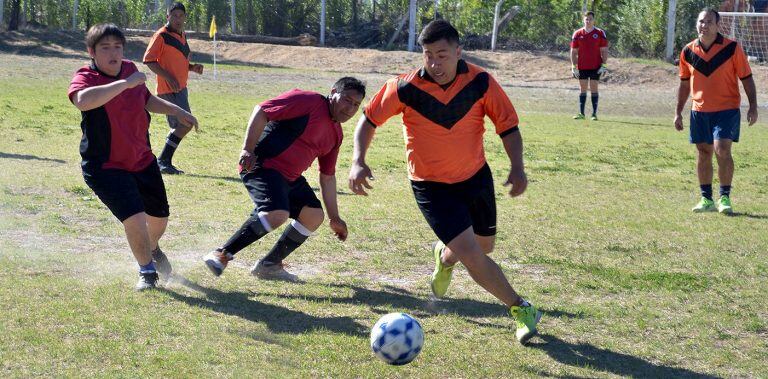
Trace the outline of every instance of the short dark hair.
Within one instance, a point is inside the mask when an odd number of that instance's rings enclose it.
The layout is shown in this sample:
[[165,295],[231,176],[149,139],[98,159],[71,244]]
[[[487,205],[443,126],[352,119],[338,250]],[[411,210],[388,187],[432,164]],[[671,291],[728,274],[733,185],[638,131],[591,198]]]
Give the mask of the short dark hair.
[[421,45],[433,43],[443,39],[450,43],[459,44],[459,33],[448,21],[440,19],[438,20],[434,20],[427,24],[421,32],[418,38],[418,43]]
[[353,77],[343,77],[334,84],[332,88],[338,93],[342,92],[346,90],[354,90],[362,94],[365,98],[366,90],[366,85],[361,81]]
[[717,23],[719,23],[720,19],[720,15],[718,11],[716,9],[709,7],[707,7],[703,9],[702,10],[700,13],[710,13],[714,14],[716,22]]
[[186,9],[184,5],[180,2],[174,2],[168,9],[167,14],[170,15],[170,13],[177,9],[183,11],[186,15]]
[[593,18],[595,17],[595,13],[592,11],[586,11],[583,16],[585,17],[588,16],[592,16]]
[[88,48],[95,49],[95,46],[103,39],[107,37],[112,36],[120,40],[123,45],[127,42],[124,34],[115,24],[109,23],[103,23],[92,26],[88,31],[86,35],[85,42]]

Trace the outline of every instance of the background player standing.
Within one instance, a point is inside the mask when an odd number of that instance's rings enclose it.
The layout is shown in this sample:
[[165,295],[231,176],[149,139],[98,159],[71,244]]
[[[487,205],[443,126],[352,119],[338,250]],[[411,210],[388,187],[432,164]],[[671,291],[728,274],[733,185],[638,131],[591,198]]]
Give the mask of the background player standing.
[[607,72],[608,46],[608,41],[604,30],[594,27],[594,12],[586,11],[583,17],[584,27],[575,31],[572,38],[570,52],[573,76],[578,79],[580,88],[579,101],[580,111],[573,119],[585,119],[586,92],[588,87],[591,93],[592,109],[591,120],[597,120],[597,112],[599,96],[598,91],[598,82],[601,75]]

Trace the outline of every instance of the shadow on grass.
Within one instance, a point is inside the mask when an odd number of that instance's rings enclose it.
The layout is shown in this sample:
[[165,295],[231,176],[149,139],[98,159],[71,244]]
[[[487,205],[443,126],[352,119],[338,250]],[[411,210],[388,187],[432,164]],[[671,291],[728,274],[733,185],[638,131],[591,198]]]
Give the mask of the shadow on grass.
[[671,123],[667,124],[659,123],[646,123],[642,122],[624,121],[615,120],[611,119],[608,120],[604,119],[599,120],[601,121],[619,124],[637,125],[652,126],[671,126]]
[[192,177],[195,178],[208,179],[228,181],[229,182],[242,183],[242,181],[239,177],[231,176],[219,176],[205,175],[189,173],[185,173],[184,176]]
[[554,336],[545,334],[538,337],[545,342],[540,344],[535,337],[527,346],[543,351],[556,361],[570,366],[585,367],[621,376],[634,377],[661,378],[717,378],[719,377],[699,373],[685,369],[666,366],[653,363],[637,357],[600,348],[589,344],[581,343],[574,344],[562,340]]
[[8,153],[0,152],[0,159],[13,159],[32,160],[45,161],[59,163],[66,163],[66,161],[64,160],[52,158],[40,157],[32,155],[27,155]]
[[740,217],[756,219],[768,219],[768,215],[754,214],[746,212],[734,212],[730,214],[729,213],[728,217]]
[[181,301],[196,307],[206,308],[221,313],[240,317],[248,321],[264,323],[271,332],[297,334],[318,330],[326,330],[336,333],[359,337],[366,337],[369,332],[368,328],[358,323],[349,317],[317,317],[283,307],[257,301],[252,299],[253,294],[244,292],[224,292],[211,288],[201,286],[183,277],[174,276],[174,282],[182,285],[194,291],[204,294],[205,298],[194,297],[179,293],[167,288],[161,290],[177,301]]

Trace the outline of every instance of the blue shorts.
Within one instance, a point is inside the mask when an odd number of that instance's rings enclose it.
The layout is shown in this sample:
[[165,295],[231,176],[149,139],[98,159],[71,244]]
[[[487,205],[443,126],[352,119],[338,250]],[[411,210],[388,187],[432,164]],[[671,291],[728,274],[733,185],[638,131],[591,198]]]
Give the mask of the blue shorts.
[[714,140],[725,139],[729,139],[735,142],[739,142],[740,124],[740,109],[727,110],[715,112],[705,112],[691,111],[690,122],[690,143],[695,144],[704,143],[713,144]]

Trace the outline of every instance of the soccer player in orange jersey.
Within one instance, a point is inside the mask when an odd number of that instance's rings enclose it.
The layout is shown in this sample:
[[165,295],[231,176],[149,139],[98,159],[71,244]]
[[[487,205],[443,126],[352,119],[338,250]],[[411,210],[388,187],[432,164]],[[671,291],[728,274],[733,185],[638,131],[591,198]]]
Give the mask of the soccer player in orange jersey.
[[[186,16],[185,6],[179,2],[175,2],[168,8],[167,17],[167,23],[154,34],[147,47],[143,60],[147,67],[157,75],[157,96],[178,106],[190,113],[187,85],[189,72],[203,73],[203,65],[190,63],[190,56],[191,52],[184,31]],[[184,137],[191,129],[185,126],[174,116],[168,116],[167,120],[171,129],[158,160],[158,164],[162,173],[169,174],[183,174],[183,171],[175,167],[172,162],[173,155]]]
[[[682,111],[690,95],[692,94],[692,109],[690,115],[690,143],[695,144],[698,152],[697,171],[702,199],[693,208],[693,212],[702,212],[717,211],[728,214],[733,212],[730,196],[734,169],[734,164],[731,151],[732,143],[739,141],[740,127],[740,108],[741,100],[738,85],[740,80],[749,101],[747,116],[748,125],[753,125],[757,120],[758,116],[755,85],[747,58],[740,44],[724,37],[718,33],[719,13],[712,9],[705,9],[698,15],[697,24],[698,38],[690,43],[681,51],[679,65],[680,81],[674,125],[677,130],[683,130]],[[712,162],[713,153],[717,158],[720,187],[720,197],[716,205],[713,199],[712,192],[713,169]]]
[[516,338],[523,344],[534,335],[541,312],[515,292],[499,266],[488,255],[494,248],[496,229],[496,208],[492,175],[484,155],[483,139],[485,115],[491,119],[509,157],[511,170],[504,185],[510,185],[509,196],[514,197],[522,194],[528,185],[523,162],[523,145],[516,112],[505,92],[492,76],[481,68],[462,60],[458,31],[445,20],[436,20],[425,26],[418,39],[423,51],[424,67],[391,79],[381,88],[366,107],[355,131],[353,164],[350,171],[349,186],[354,193],[365,196],[371,187],[367,179],[372,178],[372,171],[365,161],[366,153],[374,136],[375,130],[395,115],[402,114],[411,186],[420,209],[439,241],[432,245],[436,266],[432,278],[432,291],[436,297],[444,297],[450,282],[454,265],[461,261],[475,281],[508,306],[517,323]]
[[608,42],[605,31],[594,26],[594,14],[591,10],[584,13],[583,19],[584,27],[574,32],[571,43],[571,49],[570,53],[572,65],[572,75],[579,80],[580,92],[579,98],[580,112],[573,119],[585,119],[586,92],[588,87],[591,94],[592,108],[592,114],[591,119],[596,121],[599,96],[598,91],[598,82],[601,76],[607,72]]

